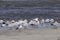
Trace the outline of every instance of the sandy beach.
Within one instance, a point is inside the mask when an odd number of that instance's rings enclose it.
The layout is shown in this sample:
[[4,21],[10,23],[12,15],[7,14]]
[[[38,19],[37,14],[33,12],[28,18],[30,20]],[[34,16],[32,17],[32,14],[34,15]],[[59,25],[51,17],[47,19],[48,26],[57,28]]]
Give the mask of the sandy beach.
[[17,30],[0,30],[0,40],[60,40],[60,28],[56,29],[48,28],[43,28],[39,29],[28,29],[30,30],[26,29],[19,31],[20,30],[15,31]]

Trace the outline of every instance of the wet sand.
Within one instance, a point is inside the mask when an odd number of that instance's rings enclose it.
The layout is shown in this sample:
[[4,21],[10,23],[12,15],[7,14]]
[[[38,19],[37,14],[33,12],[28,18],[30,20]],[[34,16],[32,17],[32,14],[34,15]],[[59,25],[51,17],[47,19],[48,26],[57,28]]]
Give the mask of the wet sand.
[[26,29],[19,31],[20,30],[15,31],[17,30],[0,30],[0,40],[60,40],[60,28],[56,29],[48,28],[42,28],[38,29],[28,29],[30,30]]

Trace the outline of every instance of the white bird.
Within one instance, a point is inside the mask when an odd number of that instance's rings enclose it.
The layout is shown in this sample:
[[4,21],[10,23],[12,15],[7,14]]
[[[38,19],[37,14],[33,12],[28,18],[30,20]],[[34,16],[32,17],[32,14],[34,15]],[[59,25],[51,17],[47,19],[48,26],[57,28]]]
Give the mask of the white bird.
[[22,29],[24,27],[21,25],[17,28]]
[[50,19],[50,22],[53,23],[54,21],[54,19]]
[[11,22],[10,21],[6,21],[6,24],[10,24]]
[[58,22],[56,21],[52,24],[54,25],[58,25]]
[[21,24],[20,26],[15,29],[21,31],[22,31],[23,27]]
[[18,22],[19,24],[23,24],[25,22],[23,20],[19,20]]
[[36,18],[32,20],[38,21],[39,18]]
[[6,27],[6,24],[2,24],[2,27]]
[[47,19],[44,21],[48,23],[48,22],[51,20]]
[[43,18],[41,21],[41,23],[42,25],[45,21]]
[[39,24],[39,20],[32,20],[28,23],[34,25],[38,25]]
[[58,26],[59,28],[59,23],[56,21],[54,22],[52,27],[55,29],[57,29]]
[[4,21],[1,25],[1,28],[6,29],[7,29],[7,26],[5,22]]
[[27,23],[29,21],[26,19],[25,18],[24,23]]
[[14,21],[16,20],[11,20],[12,23],[16,22]]
[[18,23],[16,22],[14,23],[12,23],[8,24],[8,27],[13,27],[18,25]]
[[5,21],[1,20],[0,19],[0,23],[3,23]]
[[26,19],[24,20],[19,20],[17,23],[19,26],[25,28],[23,27],[28,27],[28,20]]

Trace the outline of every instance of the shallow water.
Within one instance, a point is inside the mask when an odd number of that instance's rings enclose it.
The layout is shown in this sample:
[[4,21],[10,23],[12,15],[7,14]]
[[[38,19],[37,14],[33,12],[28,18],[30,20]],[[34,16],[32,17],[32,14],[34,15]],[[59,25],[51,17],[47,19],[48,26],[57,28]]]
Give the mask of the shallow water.
[[54,13],[60,13],[60,4],[58,5],[58,4],[53,6],[51,5],[46,5],[40,6],[28,7],[0,7],[0,13],[4,13],[2,14],[9,13],[22,13],[20,14],[28,13],[37,14],[35,13],[41,14],[39,13],[47,14],[51,13],[49,14]]
[[[18,20],[20,18],[25,19],[23,18],[28,18],[26,19],[31,18],[37,17],[42,18],[54,18],[56,20],[60,20],[60,4],[47,4],[43,5],[45,4],[41,4],[37,6],[33,6],[27,7],[29,6],[23,6],[21,7],[13,5],[14,6],[10,5],[11,6],[4,5],[0,6],[0,14],[4,14],[6,15],[0,16],[0,19],[4,19],[8,20],[13,19]],[[7,13],[8,14],[6,14],[6,13]],[[19,14],[18,15],[18,13],[19,13]],[[42,14],[42,15],[41,16],[41,14]],[[50,16],[50,14],[51,14],[51,15]]]

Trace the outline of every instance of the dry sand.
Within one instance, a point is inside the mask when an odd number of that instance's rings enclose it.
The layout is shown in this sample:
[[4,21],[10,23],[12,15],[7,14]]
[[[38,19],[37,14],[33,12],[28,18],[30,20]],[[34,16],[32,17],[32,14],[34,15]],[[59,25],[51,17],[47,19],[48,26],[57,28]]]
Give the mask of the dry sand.
[[29,30],[27,29],[20,31],[16,30],[18,31],[11,30],[7,30],[9,31],[5,30],[0,30],[0,40],[60,40],[60,28],[56,29],[46,28],[42,28],[40,29],[33,29]]

